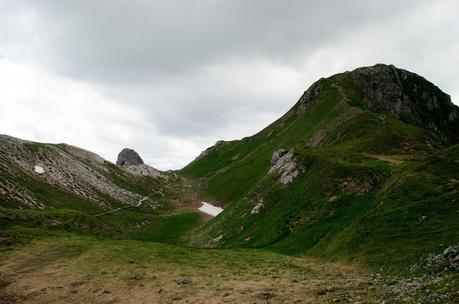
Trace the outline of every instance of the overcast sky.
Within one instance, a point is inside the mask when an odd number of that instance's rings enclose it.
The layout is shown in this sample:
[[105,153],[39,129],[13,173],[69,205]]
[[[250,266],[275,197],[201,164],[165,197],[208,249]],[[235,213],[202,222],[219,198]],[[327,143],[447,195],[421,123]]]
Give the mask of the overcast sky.
[[456,20],[459,15],[459,1],[455,0],[349,0],[345,1],[231,0],[160,1],[148,0],[102,0],[46,1],[0,0],[0,133],[36,141],[73,144],[95,152],[112,162],[123,147],[136,149],[147,163],[161,169],[177,169],[188,163],[204,149],[220,139],[231,140],[254,134],[287,111],[312,82],[321,77],[376,63],[391,63],[422,75],[450,94],[457,105],[459,98],[459,27]]

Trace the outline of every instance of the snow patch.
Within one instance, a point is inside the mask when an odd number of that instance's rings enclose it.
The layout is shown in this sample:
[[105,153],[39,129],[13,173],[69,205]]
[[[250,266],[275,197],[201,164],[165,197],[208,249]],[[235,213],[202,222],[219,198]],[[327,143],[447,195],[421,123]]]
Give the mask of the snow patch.
[[44,171],[43,167],[39,166],[34,166],[34,171],[39,174],[44,174],[45,171]]
[[208,214],[212,216],[216,216],[221,213],[224,209],[214,206],[213,205],[206,202],[202,202],[202,206],[199,208],[197,209],[204,213]]

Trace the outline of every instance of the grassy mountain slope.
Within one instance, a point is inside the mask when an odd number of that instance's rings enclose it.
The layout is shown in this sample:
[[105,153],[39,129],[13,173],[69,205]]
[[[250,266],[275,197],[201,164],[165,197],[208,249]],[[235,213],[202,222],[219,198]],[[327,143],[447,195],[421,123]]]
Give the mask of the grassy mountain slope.
[[[220,142],[183,169],[181,174],[201,181],[206,190],[206,194],[227,207],[223,213],[200,229],[195,238],[196,243],[208,246],[223,246],[272,247],[288,253],[308,253],[329,258],[352,259],[381,264],[395,264],[412,261],[422,255],[459,241],[459,223],[457,181],[459,174],[459,150],[457,146],[447,147],[457,142],[459,131],[458,108],[451,103],[448,96],[422,77],[392,66],[378,65],[321,79],[308,89],[295,106],[281,118],[254,136],[231,142]],[[293,152],[286,169],[299,172],[292,182],[283,184],[278,176],[286,172],[271,170],[273,153],[280,149]]]
[[[56,145],[36,143],[0,135],[0,302],[11,303],[140,303],[144,302],[161,303],[304,303],[455,303],[459,300],[457,257],[459,250],[459,181],[458,108],[451,104],[449,96],[421,77],[391,66],[377,65],[321,79],[308,89],[293,108],[278,120],[257,134],[237,141],[219,142],[178,173],[186,178],[170,173],[158,175],[154,168],[127,168],[114,165],[90,152],[64,144]],[[213,200],[225,207],[225,211],[212,220],[196,212],[201,197]],[[36,165],[44,168],[44,175],[33,171]],[[141,207],[135,206],[142,197],[149,197]],[[219,248],[194,248],[184,244]],[[426,259],[431,252],[438,255]]]

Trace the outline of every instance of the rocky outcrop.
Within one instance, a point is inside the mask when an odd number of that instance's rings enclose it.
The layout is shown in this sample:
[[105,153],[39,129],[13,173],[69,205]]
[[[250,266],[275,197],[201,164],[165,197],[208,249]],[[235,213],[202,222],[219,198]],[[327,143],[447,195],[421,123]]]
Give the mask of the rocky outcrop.
[[144,164],[143,160],[135,150],[127,148],[124,148],[118,155],[117,161],[116,163],[117,165],[126,166],[136,166]]
[[265,205],[265,201],[264,198],[261,193],[257,192],[255,196],[251,199],[250,200],[250,204],[255,204],[250,213],[251,215],[258,214],[259,214],[262,209],[264,209]]
[[142,159],[138,153],[134,149],[124,148],[118,155],[116,165],[123,167],[121,168],[131,174],[139,176],[145,176],[165,178],[167,176],[163,172],[144,163]]
[[361,180],[357,180],[356,178],[350,177],[343,178],[339,180],[335,186],[338,190],[338,191],[350,194],[363,195],[368,193],[372,191],[376,185],[376,180],[372,179],[371,177],[367,176],[365,179]]
[[294,149],[288,151],[284,149],[279,149],[273,153],[271,161],[271,167],[268,174],[276,174],[280,175],[279,180],[283,184],[287,184],[293,181],[295,177],[296,177],[303,171],[303,167],[298,164],[294,154]]
[[156,177],[165,178],[167,175],[163,172],[157,169],[152,167],[145,164],[140,164],[142,165],[137,165],[123,166],[123,169],[131,174],[141,176],[145,176]]
[[459,269],[459,244],[448,246],[442,253],[436,255],[432,254],[425,260],[419,263],[413,264],[410,269],[410,274],[402,277],[386,275],[376,274],[370,284],[379,288],[380,292],[380,299],[378,303],[457,303],[459,298],[459,292],[453,283]]
[[399,69],[392,65],[377,64],[376,66],[359,68],[351,72],[344,73],[339,77],[344,77],[353,81],[361,90],[363,101],[367,105],[369,110],[385,112],[407,123],[417,126],[427,128],[438,135],[447,143],[457,143],[459,140],[459,108],[452,103],[449,95],[443,92],[433,84],[417,74],[401,69]]
[[325,79],[321,78],[308,88],[301,97],[298,102],[298,108],[301,113],[304,113],[306,110],[308,108],[313,104],[317,96],[323,91],[324,87]]
[[452,245],[447,248],[441,253],[437,255],[432,255],[427,258],[425,268],[434,273],[444,271],[459,271],[459,244],[455,245]]
[[406,123],[428,129],[437,135],[447,144],[454,144],[459,142],[459,108],[452,103],[449,95],[443,92],[433,84],[417,74],[398,68],[392,65],[378,64],[373,66],[359,68],[352,71],[335,75],[327,79],[321,79],[314,83],[300,98],[298,104],[298,109],[301,114],[309,107],[314,104],[321,93],[326,90],[326,86],[337,89],[342,96],[344,91],[340,84],[352,87],[355,93],[353,97],[358,99],[358,103],[352,103],[350,99],[345,96],[336,102],[346,101],[354,106],[361,107],[365,110],[386,113],[401,120]]

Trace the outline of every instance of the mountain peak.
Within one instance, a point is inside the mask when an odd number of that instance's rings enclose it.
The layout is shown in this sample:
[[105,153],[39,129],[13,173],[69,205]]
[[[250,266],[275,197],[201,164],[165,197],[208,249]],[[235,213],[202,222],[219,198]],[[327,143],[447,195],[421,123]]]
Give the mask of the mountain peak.
[[365,110],[385,113],[397,118],[406,123],[419,127],[426,128],[436,134],[445,142],[450,144],[459,142],[459,108],[452,103],[450,96],[442,91],[436,86],[424,78],[412,72],[398,68],[393,65],[381,64],[358,68],[352,71],[334,75],[328,78],[322,78],[313,84],[302,96],[299,101],[299,111],[303,112],[316,101],[317,97],[325,91],[331,89],[336,89],[341,96],[341,100]]
[[135,150],[127,148],[124,148],[118,155],[117,161],[116,163],[117,165],[128,166],[134,165],[135,166],[144,164],[143,160]]

